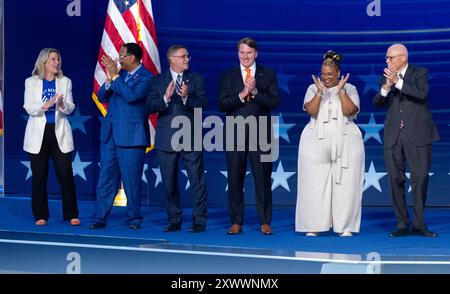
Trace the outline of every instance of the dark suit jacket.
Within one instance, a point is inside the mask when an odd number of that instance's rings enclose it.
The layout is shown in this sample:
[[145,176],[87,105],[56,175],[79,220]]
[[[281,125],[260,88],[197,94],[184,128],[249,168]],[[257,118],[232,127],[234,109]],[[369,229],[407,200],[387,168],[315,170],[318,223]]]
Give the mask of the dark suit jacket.
[[158,119],[155,132],[155,149],[169,152],[174,151],[171,145],[172,137],[180,128],[171,128],[171,123],[173,118],[180,115],[186,116],[191,122],[191,151],[193,151],[194,144],[193,140],[194,114],[194,108],[202,108],[206,106],[208,101],[205,92],[203,79],[200,75],[190,71],[183,72],[183,80],[189,87],[188,97],[184,106],[180,96],[175,91],[168,105],[164,103],[164,95],[168,85],[173,80],[169,69],[163,73],[153,78],[151,82],[151,89],[147,99],[147,110],[151,113],[158,113]]
[[[373,101],[376,106],[387,106],[388,110],[386,116],[384,131],[384,147],[389,148],[394,145],[399,135],[400,129],[400,121],[403,120],[404,124],[404,129],[411,143],[417,147],[430,144],[434,141],[439,140],[439,135],[430,111],[428,104],[428,94],[429,90],[428,77],[428,70],[424,68],[409,64],[405,74],[403,86],[401,91],[393,86],[387,97],[383,97],[379,91]],[[382,77],[380,83],[382,86],[385,82],[385,77]]]
[[108,90],[105,90],[105,84],[103,84],[98,93],[98,98],[101,103],[108,102],[108,108],[107,115],[102,119],[102,123],[100,139],[104,144],[109,137],[111,130],[114,141],[117,145],[130,147],[133,146],[149,146],[149,137],[148,114],[145,107],[146,98],[150,88],[151,73],[142,65],[140,69],[131,76],[129,80],[125,83],[125,78],[127,73],[124,69],[119,72],[120,77],[114,80]]
[[[250,116],[254,116],[258,119],[259,116],[266,116],[268,120],[267,129],[267,133],[270,139],[271,130],[270,117],[272,108],[277,108],[280,102],[277,79],[275,73],[273,70],[257,65],[255,74],[256,86],[258,92],[254,99],[244,102],[243,104],[239,97],[239,93],[244,89],[244,84],[241,72],[240,66],[235,67],[227,71],[222,75],[220,83],[219,100],[218,102],[220,111],[225,112],[227,116],[235,117],[240,116],[246,118]],[[237,140],[236,135],[235,138],[234,143],[236,146]],[[236,129],[234,134],[237,134]]]

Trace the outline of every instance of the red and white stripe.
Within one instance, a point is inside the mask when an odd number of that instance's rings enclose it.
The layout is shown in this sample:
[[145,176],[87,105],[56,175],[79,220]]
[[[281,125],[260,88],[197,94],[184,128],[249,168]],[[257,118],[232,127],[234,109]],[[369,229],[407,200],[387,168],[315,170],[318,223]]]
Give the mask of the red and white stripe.
[[[152,10],[151,0],[139,0],[121,15],[113,0],[109,0],[106,19],[94,75],[94,87],[92,97],[102,114],[106,115],[107,109],[107,105],[99,102],[97,98],[97,93],[101,86],[106,80],[106,71],[101,64],[101,56],[108,55],[115,59],[119,59],[119,52],[124,43],[134,42],[139,44],[143,50],[142,64],[155,75],[159,74],[161,71],[154,20]],[[151,141],[152,147],[154,142],[154,138],[157,115],[151,115],[149,118]]]

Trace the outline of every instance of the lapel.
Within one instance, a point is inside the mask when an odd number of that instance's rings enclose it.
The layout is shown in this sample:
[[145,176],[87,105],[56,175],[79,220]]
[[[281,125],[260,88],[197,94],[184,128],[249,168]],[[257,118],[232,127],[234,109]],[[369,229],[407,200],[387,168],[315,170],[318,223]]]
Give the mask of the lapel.
[[63,90],[63,86],[62,79],[56,78],[55,76],[55,81],[56,93],[63,93],[64,95],[62,88]]
[[[261,83],[261,82],[264,76],[264,70],[261,66],[257,65],[256,67],[255,76],[256,85],[262,84]],[[258,89],[258,86],[257,87]]]
[[182,81],[184,81],[186,85],[190,85],[188,84],[191,83],[191,72],[190,74],[189,70],[188,70],[184,72],[183,75]]
[[[144,66],[142,64],[141,67],[132,75],[131,76],[126,82],[128,86],[132,87],[135,83],[140,77],[142,73],[143,69]],[[124,82],[128,74],[128,72],[124,70],[121,70],[121,75],[124,80]]]
[[38,101],[42,101],[43,83],[43,79],[40,79],[37,75],[35,81],[34,85],[35,89],[34,93],[36,93],[36,98],[34,98]]
[[244,88],[244,84],[241,69],[239,64],[234,70],[233,75],[235,80],[233,84],[236,85],[236,89],[241,90]]
[[164,90],[164,92],[170,82],[172,81],[172,76],[169,68],[163,75],[163,79],[164,83],[163,83],[162,87]]
[[403,79],[405,80],[403,81],[408,81],[410,80],[412,75],[413,75],[414,70],[414,66],[410,64],[409,64],[407,69],[405,73],[405,75]]

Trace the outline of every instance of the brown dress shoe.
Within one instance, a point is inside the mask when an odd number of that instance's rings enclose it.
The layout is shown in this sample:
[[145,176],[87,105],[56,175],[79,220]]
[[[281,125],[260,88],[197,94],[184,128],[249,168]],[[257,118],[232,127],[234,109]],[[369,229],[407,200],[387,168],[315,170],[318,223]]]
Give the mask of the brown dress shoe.
[[47,221],[44,219],[40,219],[36,221],[35,224],[35,225],[39,226],[43,226],[47,225]]
[[237,224],[233,224],[229,230],[228,229],[227,234],[231,235],[238,234],[242,233],[242,225]]
[[274,234],[272,232],[272,230],[269,224],[263,224],[261,227],[261,233],[264,235],[270,235]]

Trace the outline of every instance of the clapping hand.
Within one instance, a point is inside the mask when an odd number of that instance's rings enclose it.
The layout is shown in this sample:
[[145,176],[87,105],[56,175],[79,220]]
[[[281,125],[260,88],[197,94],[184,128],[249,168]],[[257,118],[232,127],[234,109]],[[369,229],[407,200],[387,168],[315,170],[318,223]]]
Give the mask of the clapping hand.
[[320,97],[323,93],[324,89],[324,85],[320,78],[313,75],[312,74],[312,78],[318,90],[317,93]]
[[180,97],[184,99],[185,98],[187,97],[189,89],[186,83],[185,82],[185,81],[182,82],[181,91],[177,91],[177,93]]
[[107,78],[110,82],[112,79],[113,76],[118,75],[119,69],[118,71],[117,61],[112,59],[111,57],[107,55],[103,55],[101,58],[101,64],[105,67],[107,75]]
[[256,81],[254,77],[247,77],[245,81],[245,86],[248,90],[248,94],[245,97],[246,100],[252,99],[255,97],[254,93],[256,86]]
[[389,90],[393,85],[397,83],[399,79],[397,71],[391,68],[385,68],[383,74],[386,79],[386,81],[384,85],[382,86],[387,90]]
[[167,87],[164,95],[166,99],[167,99],[169,103],[171,99],[172,98],[173,94],[175,91],[175,84],[173,80],[171,80]]
[[339,91],[343,89],[345,85],[349,78],[349,75],[351,74],[347,73],[347,75],[345,77],[343,76],[342,75],[338,85],[338,89]]

